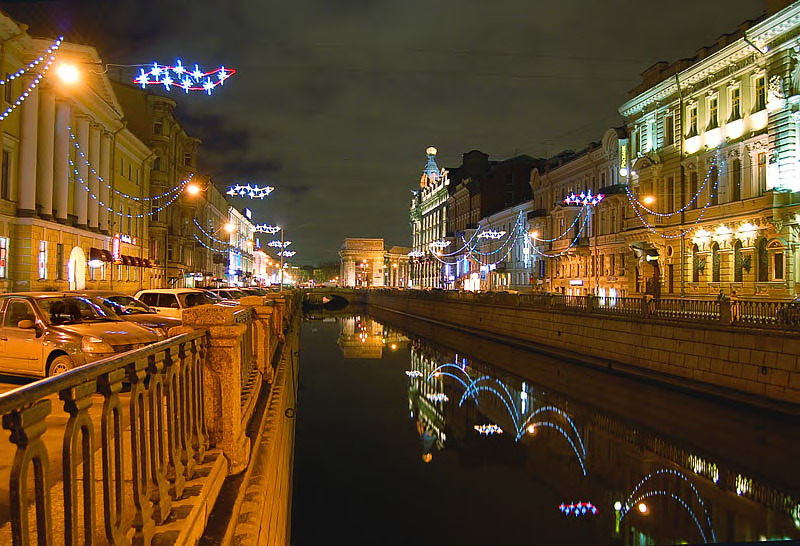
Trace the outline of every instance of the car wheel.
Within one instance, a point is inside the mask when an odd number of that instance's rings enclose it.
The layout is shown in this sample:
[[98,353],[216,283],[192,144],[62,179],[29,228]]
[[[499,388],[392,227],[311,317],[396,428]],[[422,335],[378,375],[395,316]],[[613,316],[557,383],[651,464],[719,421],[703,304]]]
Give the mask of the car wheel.
[[48,367],[47,374],[49,376],[54,376],[59,375],[65,372],[74,368],[74,364],[71,358],[67,355],[60,355],[51,361]]

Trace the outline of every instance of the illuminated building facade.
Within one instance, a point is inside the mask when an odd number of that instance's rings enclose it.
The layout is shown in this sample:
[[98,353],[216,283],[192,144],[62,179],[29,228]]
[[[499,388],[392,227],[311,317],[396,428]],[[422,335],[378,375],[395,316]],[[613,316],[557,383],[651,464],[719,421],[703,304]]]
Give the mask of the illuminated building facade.
[[0,13],[0,69],[6,81],[2,88],[3,131],[0,164],[0,291],[24,291],[82,289],[116,289],[130,292],[149,286],[151,269],[146,250],[148,229],[139,200],[149,192],[150,150],[126,128],[122,107],[106,75],[84,69],[91,64],[103,64],[93,47],[28,36],[25,27]]
[[383,238],[346,238],[343,242],[339,251],[340,263],[339,284],[344,287],[368,288],[373,287],[407,287],[411,274],[409,253],[410,248],[402,246],[393,246],[387,252]]
[[429,247],[431,243],[443,240],[448,230],[448,187],[450,183],[448,171],[438,167],[435,158],[437,152],[436,148],[430,147],[426,150],[427,161],[420,180],[420,189],[413,192],[410,210],[410,221],[412,229],[411,284],[414,288],[442,288],[444,284],[441,261],[431,252],[440,252],[436,249]]
[[629,283],[630,292],[694,296],[702,296],[735,290],[743,297],[779,299],[797,296],[800,277],[797,251],[800,206],[797,199],[800,188],[800,42],[796,36],[800,23],[800,3],[794,3],[757,22],[748,22],[710,47],[700,49],[693,59],[656,64],[643,73],[643,81],[620,108],[631,137],[621,144],[630,159],[620,167],[632,191],[630,213],[624,222],[626,243],[639,248],[638,279]]
[[[228,286],[248,286],[254,283],[254,241],[255,227],[252,221],[252,211],[246,208],[241,211],[230,205],[228,209],[229,243],[227,276]],[[285,273],[283,281],[287,281]]]

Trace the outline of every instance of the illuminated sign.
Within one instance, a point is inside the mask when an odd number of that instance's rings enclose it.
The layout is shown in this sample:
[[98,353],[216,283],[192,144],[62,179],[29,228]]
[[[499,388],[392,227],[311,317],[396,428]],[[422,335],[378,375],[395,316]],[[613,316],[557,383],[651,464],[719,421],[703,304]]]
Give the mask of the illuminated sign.
[[619,169],[620,175],[624,177],[628,176],[628,152],[627,148],[628,140],[626,139],[620,139],[619,142]]
[[244,211],[245,215],[248,219],[252,219],[252,212],[249,208],[245,208]]
[[582,279],[573,279],[569,281],[570,286],[583,286],[583,284],[584,284]]
[[136,245],[136,239],[126,234],[119,234],[119,237],[120,241],[125,243],[132,244]]
[[118,233],[112,240],[112,258],[115,263],[121,263],[121,249],[120,244],[121,238]]

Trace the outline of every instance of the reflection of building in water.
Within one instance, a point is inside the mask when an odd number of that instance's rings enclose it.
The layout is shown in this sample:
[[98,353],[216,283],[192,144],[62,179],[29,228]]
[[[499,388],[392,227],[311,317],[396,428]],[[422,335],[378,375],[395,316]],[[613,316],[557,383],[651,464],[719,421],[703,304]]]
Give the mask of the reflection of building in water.
[[[570,502],[579,499],[593,502],[599,509],[595,519],[605,531],[608,541],[626,545],[746,540],[800,538],[800,498],[775,488],[736,464],[727,464],[730,453],[717,457],[688,448],[662,435],[560,394],[531,385],[530,381],[464,358],[440,355],[416,341],[412,351],[409,397],[413,417],[425,417],[441,431],[447,421],[448,449],[466,451],[490,442],[503,447],[497,437],[481,436],[475,425],[498,425],[507,444],[513,438],[526,453],[522,462],[509,460],[528,467]],[[428,398],[435,393],[446,393],[447,401],[433,403]]]
[[340,324],[341,330],[338,342],[345,358],[381,359],[383,353],[383,349],[396,350],[407,345],[410,340],[405,336],[396,330],[386,327],[374,320],[365,316],[341,317]]
[[446,402],[443,378],[429,377],[438,364],[436,357],[420,345],[412,344],[411,351],[411,368],[406,373],[409,377],[409,385],[408,394],[410,417],[416,421],[417,430],[422,444],[422,460],[429,463],[433,456],[433,448],[440,450],[444,448],[446,439],[444,409]]

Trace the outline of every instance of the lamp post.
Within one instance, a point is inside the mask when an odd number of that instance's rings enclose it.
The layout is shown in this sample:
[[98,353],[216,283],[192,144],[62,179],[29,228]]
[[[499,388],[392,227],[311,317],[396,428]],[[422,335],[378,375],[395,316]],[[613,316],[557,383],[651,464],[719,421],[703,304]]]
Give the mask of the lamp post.
[[285,239],[284,232],[283,228],[280,229],[281,235],[281,246],[280,259],[281,257],[280,264],[281,272],[279,293],[282,294],[283,290],[284,276],[284,255],[283,251],[285,248]]

